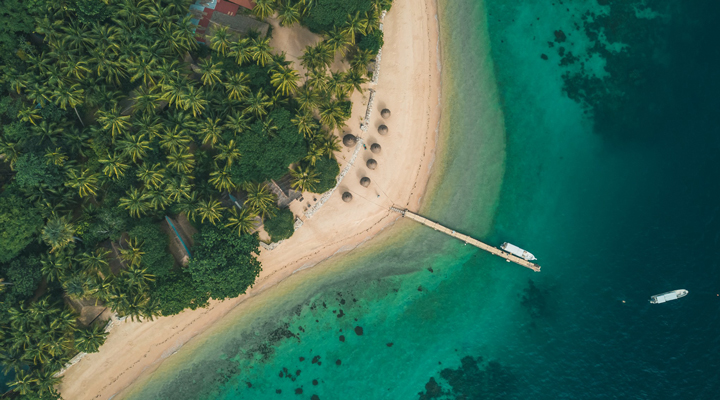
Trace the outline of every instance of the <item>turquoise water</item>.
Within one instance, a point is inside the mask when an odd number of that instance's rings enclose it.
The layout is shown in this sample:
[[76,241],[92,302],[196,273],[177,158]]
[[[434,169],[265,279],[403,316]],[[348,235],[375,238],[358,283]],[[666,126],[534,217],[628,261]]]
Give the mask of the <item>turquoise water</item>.
[[[135,399],[505,399],[714,399],[718,393],[720,280],[716,255],[720,236],[718,185],[720,178],[718,96],[717,6],[708,1],[588,1],[450,0],[440,2],[443,55],[443,146],[423,214],[494,244],[509,240],[536,253],[544,270],[538,274],[497,259],[405,220],[342,259],[283,282],[259,307],[227,317],[222,325],[183,348],[127,397]],[[664,305],[648,305],[648,295],[679,288],[691,290],[687,298]]]

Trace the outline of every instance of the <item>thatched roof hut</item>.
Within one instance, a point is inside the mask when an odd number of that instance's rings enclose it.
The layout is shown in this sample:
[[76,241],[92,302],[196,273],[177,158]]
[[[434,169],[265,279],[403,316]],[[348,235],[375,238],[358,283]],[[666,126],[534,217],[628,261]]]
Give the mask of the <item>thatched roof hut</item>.
[[375,143],[373,144],[372,144],[370,149],[372,153],[376,154],[380,153],[382,149],[380,144],[379,143]]
[[386,135],[388,132],[388,127],[385,125],[380,125],[378,128],[378,133],[381,135]]
[[391,115],[391,114],[390,110],[386,108],[381,111],[381,115],[383,119],[386,119],[390,117]]
[[344,192],[342,196],[342,200],[345,202],[351,202],[353,198],[352,194],[349,192]]
[[360,184],[364,187],[368,187],[369,186],[371,182],[370,178],[366,177],[364,177],[360,180]]
[[375,170],[377,167],[377,161],[373,159],[369,159],[366,164],[367,168],[368,168],[371,170]]
[[343,137],[343,144],[347,147],[351,147],[356,145],[357,141],[357,137],[351,134],[348,134]]

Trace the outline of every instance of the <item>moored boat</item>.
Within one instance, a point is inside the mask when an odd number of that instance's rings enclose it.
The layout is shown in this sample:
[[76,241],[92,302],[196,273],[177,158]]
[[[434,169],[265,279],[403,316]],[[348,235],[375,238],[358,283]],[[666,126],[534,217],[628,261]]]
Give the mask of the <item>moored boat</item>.
[[684,297],[688,294],[688,290],[683,289],[675,290],[655,295],[651,296],[649,300],[651,304],[659,304],[678,299]]
[[536,257],[531,253],[525,250],[507,242],[504,242],[500,247],[501,249],[506,251],[516,256],[524,259],[530,261],[536,260]]

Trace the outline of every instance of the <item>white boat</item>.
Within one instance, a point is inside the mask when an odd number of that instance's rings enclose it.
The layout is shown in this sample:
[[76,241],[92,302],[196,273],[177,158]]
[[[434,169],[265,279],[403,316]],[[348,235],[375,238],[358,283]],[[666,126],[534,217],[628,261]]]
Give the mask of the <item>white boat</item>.
[[688,290],[683,289],[675,290],[655,295],[651,296],[649,300],[651,304],[659,304],[678,299],[683,297],[688,294]]
[[512,244],[506,242],[501,245],[501,249],[506,251],[514,255],[522,258],[526,260],[531,261],[536,260],[536,257],[531,253]]

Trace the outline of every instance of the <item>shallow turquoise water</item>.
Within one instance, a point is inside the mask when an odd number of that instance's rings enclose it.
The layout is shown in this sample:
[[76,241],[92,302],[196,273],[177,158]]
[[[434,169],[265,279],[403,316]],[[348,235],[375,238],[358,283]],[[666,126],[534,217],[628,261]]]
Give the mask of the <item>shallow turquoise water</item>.
[[[444,102],[443,127],[446,143],[423,213],[454,228],[496,244],[509,240],[536,253],[544,269],[540,275],[505,262],[404,220],[384,236],[321,271],[311,271],[285,283],[262,311],[238,316],[169,359],[131,398],[214,399],[270,398],[381,399],[511,398],[516,399],[714,399],[718,391],[720,282],[716,255],[720,233],[717,194],[720,179],[717,63],[720,57],[712,42],[718,10],[710,2],[546,1],[487,0],[441,1]],[[648,305],[648,295],[679,288],[691,290],[687,298],[664,305]]]

